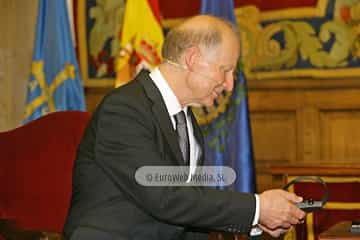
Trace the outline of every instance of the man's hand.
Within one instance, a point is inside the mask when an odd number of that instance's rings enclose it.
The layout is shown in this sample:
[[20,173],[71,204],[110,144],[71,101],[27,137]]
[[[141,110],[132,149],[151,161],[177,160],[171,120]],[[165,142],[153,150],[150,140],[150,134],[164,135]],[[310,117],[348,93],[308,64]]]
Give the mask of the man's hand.
[[276,238],[285,233],[289,231],[291,228],[286,229],[280,228],[275,229],[273,230],[266,227],[260,224],[257,225],[263,230],[263,231]]
[[284,229],[289,229],[293,225],[300,223],[305,216],[305,212],[296,207],[295,204],[300,202],[304,199],[292,193],[282,190],[270,190],[264,192],[259,195],[260,203],[260,212],[259,223],[264,227],[270,230],[275,230],[279,228]]

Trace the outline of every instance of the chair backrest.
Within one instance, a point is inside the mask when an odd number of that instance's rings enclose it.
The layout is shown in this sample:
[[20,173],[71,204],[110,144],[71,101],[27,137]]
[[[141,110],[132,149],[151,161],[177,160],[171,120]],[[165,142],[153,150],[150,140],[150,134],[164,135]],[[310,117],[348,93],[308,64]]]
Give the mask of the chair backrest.
[[31,229],[48,230],[61,232],[63,227],[70,201],[71,193],[73,162],[76,155],[76,150],[88,121],[90,118],[90,113],[77,111],[66,111],[52,113],[11,131],[0,133],[0,147],[1,151],[0,160],[0,218],[8,218],[15,219],[18,225],[26,229]]
[[[286,239],[300,239],[317,240],[320,234],[339,222],[360,219],[360,176],[350,176],[346,177],[340,176],[333,177],[325,176],[320,176],[327,184],[330,194],[329,199],[323,210],[307,214],[306,219],[304,224],[298,225],[292,230],[297,230],[289,233]],[[321,200],[324,193],[324,190],[320,183],[308,182],[299,182],[294,184],[294,187],[290,190],[306,199]],[[290,181],[296,176],[293,176],[287,179]]]

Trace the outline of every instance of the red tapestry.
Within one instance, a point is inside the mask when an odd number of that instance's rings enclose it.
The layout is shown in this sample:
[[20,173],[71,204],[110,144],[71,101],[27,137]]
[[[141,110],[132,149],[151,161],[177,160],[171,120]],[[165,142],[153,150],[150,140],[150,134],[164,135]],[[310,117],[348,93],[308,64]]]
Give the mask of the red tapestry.
[[[192,16],[200,13],[201,0],[184,0],[176,2],[176,7],[174,7],[174,2],[166,0],[159,0],[159,3],[162,15],[164,19],[173,18],[182,18]],[[318,0],[286,0],[288,1],[280,0],[234,0],[235,7],[240,7],[246,5],[254,5],[258,7],[262,11],[290,8],[316,6]]]

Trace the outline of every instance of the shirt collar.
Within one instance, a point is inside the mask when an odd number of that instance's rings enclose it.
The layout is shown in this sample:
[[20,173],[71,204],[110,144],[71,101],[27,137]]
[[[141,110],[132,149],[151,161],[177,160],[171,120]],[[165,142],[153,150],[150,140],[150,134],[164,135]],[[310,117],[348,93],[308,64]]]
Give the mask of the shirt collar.
[[165,103],[167,109],[170,116],[172,116],[183,110],[184,110],[186,114],[187,108],[188,107],[184,107],[184,109],[182,109],[178,99],[166,80],[160,71],[158,67],[156,67],[149,75],[159,90]]

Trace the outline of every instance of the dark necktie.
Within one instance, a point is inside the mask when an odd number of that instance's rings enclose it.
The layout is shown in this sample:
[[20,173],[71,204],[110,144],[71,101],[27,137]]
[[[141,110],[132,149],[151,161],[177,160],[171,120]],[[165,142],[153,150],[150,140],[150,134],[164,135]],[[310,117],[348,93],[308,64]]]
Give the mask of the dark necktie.
[[190,161],[190,148],[188,132],[185,114],[184,111],[181,111],[175,115],[174,116],[176,124],[176,132],[178,136],[178,140],[182,154],[184,160],[186,165],[189,165]]

